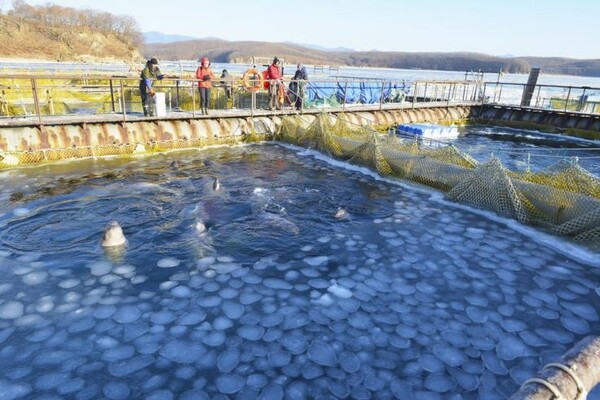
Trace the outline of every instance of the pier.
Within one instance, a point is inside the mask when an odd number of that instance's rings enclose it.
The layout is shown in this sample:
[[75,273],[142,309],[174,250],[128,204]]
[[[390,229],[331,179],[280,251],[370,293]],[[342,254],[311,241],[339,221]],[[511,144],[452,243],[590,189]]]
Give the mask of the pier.
[[[6,167],[7,159],[18,164],[94,155],[111,155],[154,146],[158,143],[177,142],[177,146],[194,146],[194,141],[242,140],[249,135],[271,135],[278,131],[284,118],[310,119],[324,113],[342,117],[350,124],[383,130],[397,124],[415,122],[431,122],[445,124],[474,124],[503,125],[577,135],[594,139],[600,138],[600,108],[596,102],[587,100],[586,94],[600,89],[537,85],[534,89],[530,105],[521,107],[519,100],[525,85],[490,83],[468,78],[458,81],[399,81],[340,78],[315,79],[304,83],[306,92],[302,110],[295,110],[288,90],[282,94],[283,110],[267,110],[268,92],[246,87],[239,79],[228,82],[215,82],[209,115],[202,115],[197,108],[196,79],[169,78],[157,83],[156,90],[164,94],[163,114],[151,117],[143,117],[136,78],[119,76],[7,75],[0,77],[0,149],[3,160],[0,165]],[[233,95],[229,99],[225,93],[225,83],[233,87]]]

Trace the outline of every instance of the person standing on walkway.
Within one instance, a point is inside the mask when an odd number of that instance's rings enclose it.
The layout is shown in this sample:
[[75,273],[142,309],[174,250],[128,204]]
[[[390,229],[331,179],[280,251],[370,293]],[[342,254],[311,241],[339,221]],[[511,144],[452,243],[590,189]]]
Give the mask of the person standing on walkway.
[[269,83],[269,109],[271,110],[275,109],[281,110],[281,105],[279,97],[280,87],[282,83],[282,75],[281,70],[279,66],[279,61],[278,57],[274,57],[272,64],[267,68],[267,72],[266,77]]
[[197,69],[196,74],[196,78],[199,79],[198,86],[199,91],[200,95],[200,103],[203,115],[208,115],[208,109],[210,100],[210,96],[212,85],[212,81],[215,77],[215,76],[210,67],[210,60],[205,56],[200,59],[200,65]]
[[295,98],[295,107],[297,110],[301,110],[303,105],[303,100],[305,92],[305,88],[307,79],[308,79],[306,69],[301,63],[297,64],[297,69],[293,78],[293,82],[295,82],[296,89]]
[[161,80],[165,77],[159,70],[157,58],[152,58],[147,61],[145,67],[141,73],[139,86],[144,116],[153,116],[154,112],[150,103],[149,98],[154,96],[155,92],[152,86],[152,80]]
[[233,89],[232,84],[231,77],[227,70],[228,69],[223,69],[220,77],[221,79],[220,83],[224,88],[225,93],[226,97],[226,108],[230,100],[233,102],[232,93],[233,95]]

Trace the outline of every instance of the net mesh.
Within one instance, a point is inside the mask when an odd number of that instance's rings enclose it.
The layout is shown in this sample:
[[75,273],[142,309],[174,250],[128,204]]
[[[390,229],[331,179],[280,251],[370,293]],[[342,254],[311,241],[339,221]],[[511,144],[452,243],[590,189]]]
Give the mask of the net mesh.
[[521,172],[508,170],[497,157],[492,157],[488,162],[481,164],[472,157],[454,146],[432,147],[424,146],[415,140],[405,140],[364,127],[354,128],[341,117],[336,119],[330,115],[320,115],[309,124],[296,117],[284,118],[278,138],[283,141],[318,150],[326,154],[347,160],[351,163],[369,167],[382,175],[403,178],[444,191],[447,199],[491,210],[503,216],[524,223],[543,227],[556,234],[569,236],[594,248],[600,248],[600,180],[571,160],[563,160],[540,172]]

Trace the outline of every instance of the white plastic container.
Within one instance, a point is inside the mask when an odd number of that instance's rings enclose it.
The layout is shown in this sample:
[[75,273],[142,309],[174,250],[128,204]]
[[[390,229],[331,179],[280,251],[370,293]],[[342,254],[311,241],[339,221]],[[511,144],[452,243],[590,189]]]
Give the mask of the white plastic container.
[[166,115],[166,98],[165,93],[161,92],[156,92],[154,96],[155,106],[155,115],[158,117],[165,117]]

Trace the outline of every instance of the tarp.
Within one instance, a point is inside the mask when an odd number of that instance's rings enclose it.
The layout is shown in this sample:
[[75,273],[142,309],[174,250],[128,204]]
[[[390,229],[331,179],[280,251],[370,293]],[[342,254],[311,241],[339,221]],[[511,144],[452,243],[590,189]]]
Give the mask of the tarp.
[[336,102],[340,104],[371,104],[383,102],[401,102],[410,90],[410,84],[405,82],[381,82],[365,80],[367,81],[339,82],[308,82],[307,89],[308,100],[316,104]]

